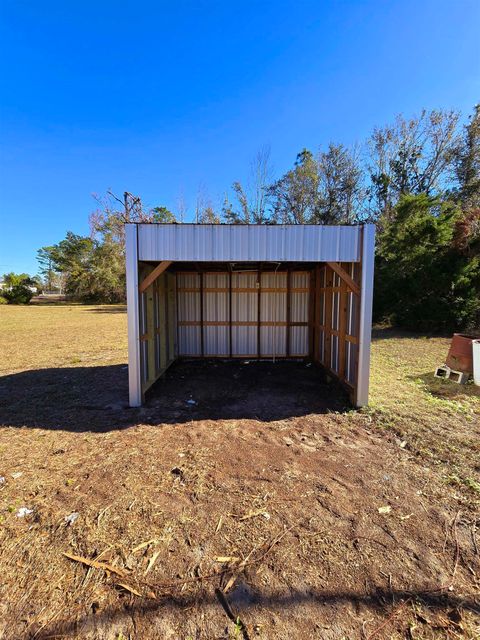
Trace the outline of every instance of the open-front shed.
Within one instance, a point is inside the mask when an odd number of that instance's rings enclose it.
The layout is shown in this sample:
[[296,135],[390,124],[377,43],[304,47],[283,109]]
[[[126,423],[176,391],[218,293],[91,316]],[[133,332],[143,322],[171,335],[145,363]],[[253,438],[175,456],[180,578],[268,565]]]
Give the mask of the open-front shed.
[[177,358],[230,358],[267,359],[304,358],[321,365],[347,387],[354,405],[362,406],[368,403],[374,258],[374,226],[175,224],[126,224],[126,251],[130,406],[141,406],[146,392]]

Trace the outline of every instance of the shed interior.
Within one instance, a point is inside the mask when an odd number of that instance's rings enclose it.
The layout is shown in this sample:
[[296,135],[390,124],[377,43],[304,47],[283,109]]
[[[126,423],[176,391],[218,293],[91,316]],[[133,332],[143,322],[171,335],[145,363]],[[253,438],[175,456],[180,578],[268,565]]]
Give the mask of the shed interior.
[[358,371],[361,262],[153,262],[139,261],[139,316],[141,384],[143,395],[177,358],[307,359],[323,367],[346,386],[355,405]]

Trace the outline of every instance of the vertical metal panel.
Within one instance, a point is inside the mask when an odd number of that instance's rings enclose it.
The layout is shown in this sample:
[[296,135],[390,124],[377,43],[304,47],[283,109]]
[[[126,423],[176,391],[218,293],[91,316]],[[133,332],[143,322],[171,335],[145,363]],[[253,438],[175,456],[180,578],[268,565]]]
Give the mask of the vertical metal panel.
[[363,231],[362,263],[361,272],[360,328],[359,333],[358,358],[358,373],[356,397],[356,405],[360,407],[368,404],[370,360],[371,329],[372,321],[373,287],[375,242],[375,225],[365,225]]
[[302,357],[308,355],[308,327],[296,327],[294,326],[290,328],[290,354],[293,356]]
[[[177,273],[177,280],[178,296],[177,315],[178,323],[185,322],[200,322],[200,277],[198,273]],[[179,355],[188,355],[192,356],[201,355],[201,341],[200,326],[185,326],[178,324],[178,351]],[[186,291],[183,289],[192,289],[195,291]]]
[[260,331],[260,355],[263,357],[282,357],[286,355],[286,326],[261,326]]
[[290,225],[253,225],[139,224],[138,228],[139,246],[139,259],[147,261],[171,260],[176,261],[338,261],[358,261],[360,254],[360,226]]
[[178,326],[178,334],[179,356],[197,356],[201,355],[201,341],[200,326]]
[[141,379],[141,369],[139,311],[138,274],[138,256],[137,229],[136,225],[126,225],[125,231],[126,235],[126,270],[128,337],[128,361],[129,383],[129,404],[133,407],[140,406],[142,402]]
[[[232,355],[251,356],[256,355],[257,351],[257,324],[258,313],[257,272],[238,272],[232,274],[232,322],[247,322],[256,323],[252,326],[232,326]],[[235,292],[235,289],[250,289],[250,292]]]
[[204,326],[204,356],[220,356],[229,357],[229,331],[228,326]]
[[[204,355],[217,355],[228,356],[230,351],[229,342],[229,331],[228,326],[209,326],[207,322],[229,322],[229,296],[228,292],[229,284],[229,277],[228,273],[204,273],[203,297],[204,301],[203,305],[204,335]],[[216,291],[210,291],[210,289],[216,289]],[[218,289],[224,289],[224,291],[218,291]]]
[[[261,275],[260,318],[261,322],[273,323],[273,326],[261,326],[260,331],[260,356],[286,356],[286,327],[276,323],[285,323],[286,319],[287,295],[286,291],[287,281],[287,276],[286,272],[263,272]],[[265,291],[265,289],[279,289],[282,291]]]
[[[309,289],[310,281],[310,274],[307,272],[291,272],[291,289],[293,289],[290,293],[290,322],[309,322],[309,310],[308,308],[310,295],[308,291],[304,292],[296,292],[294,289]],[[290,329],[290,354],[293,356],[304,356],[308,355],[308,326],[292,326]]]

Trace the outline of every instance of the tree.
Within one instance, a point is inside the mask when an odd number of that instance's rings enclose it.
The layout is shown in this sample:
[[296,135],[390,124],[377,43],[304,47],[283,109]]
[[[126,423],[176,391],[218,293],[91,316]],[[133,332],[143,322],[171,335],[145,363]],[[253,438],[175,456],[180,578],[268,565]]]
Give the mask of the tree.
[[101,197],[93,195],[100,207],[90,215],[89,219],[92,238],[99,237],[111,240],[119,245],[120,250],[124,253],[125,241],[125,223],[175,222],[175,215],[164,206],[158,206],[154,208],[146,208],[141,198],[126,191],[121,199],[109,190],[106,195]]
[[156,223],[175,223],[176,221],[175,215],[165,206],[157,206],[152,209],[151,212],[152,217],[152,221]]
[[470,119],[469,123],[464,127],[464,133],[462,138],[458,142],[457,146],[454,151],[454,173],[457,183],[456,194],[464,210],[471,208],[480,208],[480,105],[476,105],[474,112]]
[[54,246],[49,246],[41,248],[37,252],[37,260],[39,264],[39,271],[44,280],[45,286],[48,291],[52,291],[57,283],[57,274],[54,268],[54,259],[52,254],[54,250]]
[[25,273],[17,274],[13,272],[10,272],[3,275],[3,283],[5,288],[9,288],[21,285],[28,286],[35,286],[36,284],[33,278],[31,278],[29,274]]
[[202,209],[199,213],[198,222],[201,224],[218,224],[221,222],[220,217],[215,211],[211,205],[208,205]]
[[351,224],[362,220],[363,203],[365,192],[363,185],[364,179],[356,151],[351,151],[340,144],[336,145],[331,142],[326,152],[320,152],[318,159],[319,193],[318,198],[319,200],[315,217],[315,222],[323,224]]
[[282,223],[305,224],[315,222],[318,217],[319,197],[318,191],[319,185],[318,167],[313,155],[309,150],[305,149],[297,155],[294,167],[268,188],[268,195],[272,198],[273,216],[273,221]]
[[424,110],[419,117],[415,117],[408,120],[399,115],[393,124],[375,129],[369,141],[370,200],[376,217],[381,217],[388,221],[394,211],[395,204],[402,195],[425,193],[429,195],[436,195],[452,164],[454,151],[457,145],[457,126],[459,114],[453,111],[433,110],[429,112]]
[[118,302],[125,299],[125,276],[124,257],[119,248],[119,244],[110,237],[102,239],[81,236],[67,231],[66,238],[57,244],[47,248],[52,262],[53,270],[57,273],[61,273],[65,280],[65,293],[73,299],[86,302]]
[[415,330],[448,330],[474,327],[480,308],[480,256],[471,257],[458,250],[454,242],[457,225],[462,218],[461,210],[454,204],[425,194],[402,196],[391,219],[378,239],[375,281],[375,313],[377,320],[387,316],[396,324]]
[[237,180],[231,185],[236,199],[236,208],[226,197],[223,207],[223,216],[227,222],[241,224],[264,224],[268,222],[270,217],[270,213],[268,209],[269,203],[269,185],[271,181],[270,150],[269,146],[263,146],[255,155],[251,163],[249,179],[246,188]]

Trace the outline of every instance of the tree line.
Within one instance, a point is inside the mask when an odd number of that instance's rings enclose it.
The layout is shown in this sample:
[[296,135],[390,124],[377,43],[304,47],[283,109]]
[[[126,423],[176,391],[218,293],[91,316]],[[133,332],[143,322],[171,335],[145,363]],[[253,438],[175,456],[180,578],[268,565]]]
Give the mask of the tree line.
[[[235,181],[219,203],[214,203],[201,188],[190,214],[197,223],[272,224],[355,224],[372,221],[377,226],[377,246],[374,306],[375,320],[385,319],[408,328],[428,330],[473,329],[480,325],[480,108],[478,104],[464,123],[456,111],[428,110],[408,119],[399,115],[391,124],[375,128],[364,144],[351,147],[333,143],[315,153],[307,148],[299,152],[292,167],[282,176],[274,178],[269,149],[264,146],[253,158],[246,182]],[[59,289],[72,299],[87,302],[116,302],[125,300],[124,243],[124,222],[182,223],[189,211],[182,198],[174,212],[163,206],[147,208],[139,197],[129,193],[120,198],[108,191],[105,197],[97,198],[98,208],[90,217],[90,235],[81,236],[69,231],[60,243],[39,249],[38,258],[44,289]]]

